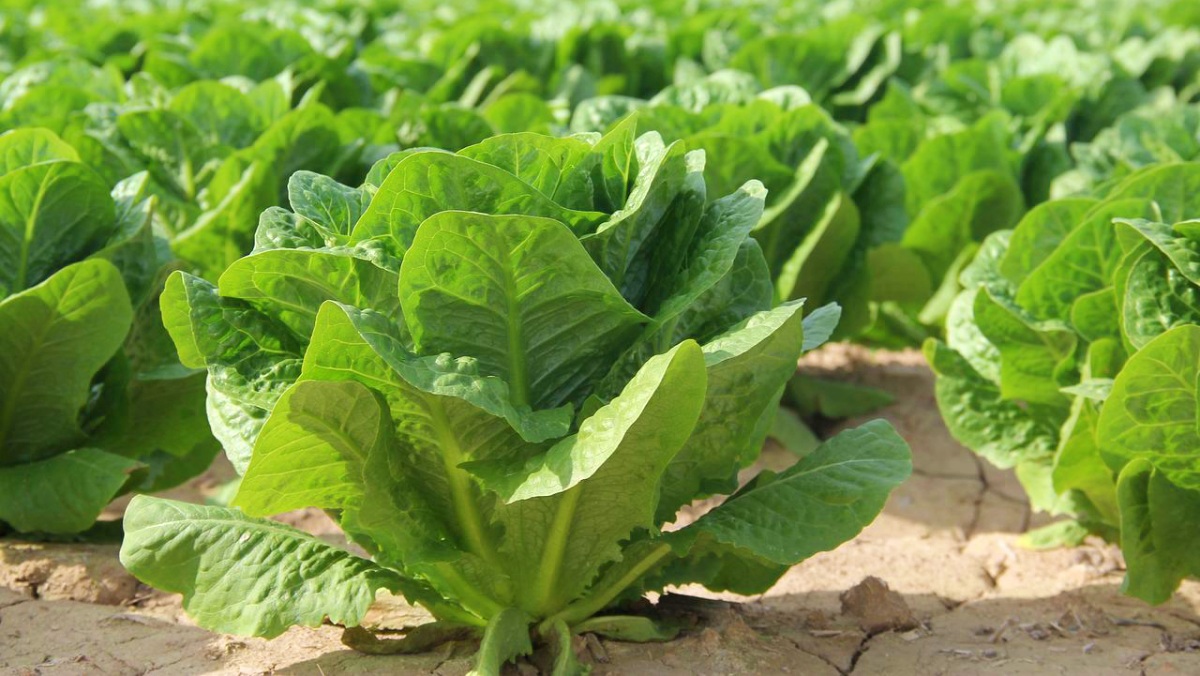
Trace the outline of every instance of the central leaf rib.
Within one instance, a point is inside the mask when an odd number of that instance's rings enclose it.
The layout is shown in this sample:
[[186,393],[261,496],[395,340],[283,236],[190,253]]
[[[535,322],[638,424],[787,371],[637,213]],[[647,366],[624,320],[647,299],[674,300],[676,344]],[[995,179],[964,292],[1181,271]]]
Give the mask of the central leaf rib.
[[537,585],[532,598],[534,607],[544,616],[553,611],[554,595],[559,588],[558,581],[562,570],[566,549],[582,487],[578,484],[564,493],[557,507],[552,525],[546,541],[536,578]]
[[452,430],[443,404],[435,398],[431,398],[429,410],[438,438],[438,444],[450,489],[451,498],[456,520],[468,551],[479,556],[490,565],[497,565],[498,560],[467,473],[458,466],[466,459],[457,438]]
[[505,316],[507,332],[508,347],[509,384],[513,403],[518,406],[528,406],[530,401],[529,378],[521,311],[518,296],[517,285],[509,252],[501,248],[501,276],[503,281],[505,301]]

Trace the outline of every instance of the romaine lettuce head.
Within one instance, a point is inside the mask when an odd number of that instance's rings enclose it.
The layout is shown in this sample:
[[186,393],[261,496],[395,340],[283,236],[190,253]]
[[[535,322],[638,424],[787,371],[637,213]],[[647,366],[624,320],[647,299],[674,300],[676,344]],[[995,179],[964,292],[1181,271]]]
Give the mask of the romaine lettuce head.
[[27,533],[69,534],[87,530],[112,498],[133,490],[158,490],[178,483],[206,468],[217,450],[203,420],[204,376],[180,366],[159,319],[157,297],[169,256],[150,228],[154,202],[146,198],[147,175],[133,175],[110,191],[102,177],[80,160],[76,149],[46,129],[27,128],[0,135],[0,339],[4,347],[0,362],[0,527]]
[[[851,538],[879,512],[888,494],[911,470],[906,444],[882,421],[843,433],[780,474],[764,473],[739,490],[737,473],[755,460],[808,334],[827,337],[839,314],[834,306],[804,316],[800,300],[772,308],[772,280],[760,249],[749,234],[762,215],[765,191],[755,180],[715,200],[705,193],[704,154],[635,130],[631,119],[608,134],[555,138],[525,133],[498,136],[459,152],[408,150],[383,160],[357,189],[308,172],[291,177],[291,209],[264,212],[252,254],[234,263],[215,285],[181,273],[169,279],[163,317],[186,365],[208,368],[209,420],[243,478],[233,508],[203,507],[150,498],[135,499],[127,513],[122,560],[135,575],[161,589],[184,593],[186,610],[204,627],[271,637],[295,624],[358,623],[380,588],[405,594],[454,631],[483,632],[480,669],[489,670],[528,648],[531,634],[544,642],[580,630],[651,634],[649,620],[603,614],[646,590],[689,581],[746,594],[765,591],[791,564]],[[263,517],[302,507],[324,508],[373,559],[368,561]],[[669,530],[682,507],[701,497],[730,493],[734,496],[693,523]]]
[[1095,197],[1054,200],[1033,208],[1014,230],[991,234],[959,279],[965,289],[949,307],[946,342],[929,341],[925,351],[938,375],[937,398],[950,430],[962,442],[1000,467],[1014,467],[1035,508],[1076,518],[1085,527],[1073,533],[1093,532],[1120,543],[1128,565],[1125,590],[1155,604],[1167,600],[1183,578],[1200,574],[1200,560],[1189,544],[1200,507],[1200,429],[1198,401],[1200,346],[1200,228],[1190,217],[1200,213],[1200,163],[1173,163],[1140,169]]

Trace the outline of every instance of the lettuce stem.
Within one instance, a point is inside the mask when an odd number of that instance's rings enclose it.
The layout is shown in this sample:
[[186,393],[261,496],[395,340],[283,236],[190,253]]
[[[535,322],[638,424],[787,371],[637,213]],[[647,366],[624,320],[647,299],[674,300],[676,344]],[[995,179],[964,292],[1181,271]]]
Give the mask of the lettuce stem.
[[435,566],[441,581],[446,583],[456,599],[464,608],[486,620],[495,616],[505,609],[503,605],[477,589],[461,575],[452,563],[440,563]]
[[563,563],[566,546],[569,539],[576,508],[581,492],[581,486],[577,485],[564,493],[556,511],[554,519],[549,532],[536,579],[537,585],[533,597],[533,607],[544,613],[550,611]]
[[497,555],[488,535],[468,474],[458,466],[465,460],[458,440],[453,433],[442,403],[435,398],[430,399],[430,413],[439,438],[439,445],[450,490],[452,503],[459,529],[465,540],[468,551],[479,556],[490,565],[498,567],[499,563]]
[[602,589],[593,591],[583,598],[573,603],[541,623],[540,628],[549,628],[555,621],[562,620],[570,627],[594,615],[602,610],[626,589],[641,577],[671,551],[670,545],[664,543],[653,549],[622,576]]

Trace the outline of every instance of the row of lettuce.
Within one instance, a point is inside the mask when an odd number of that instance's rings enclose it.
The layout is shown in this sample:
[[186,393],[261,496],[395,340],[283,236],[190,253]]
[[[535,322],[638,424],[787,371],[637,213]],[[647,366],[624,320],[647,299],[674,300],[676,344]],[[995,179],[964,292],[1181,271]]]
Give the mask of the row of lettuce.
[[1015,468],[1035,507],[1075,517],[1033,537],[1049,545],[1093,532],[1120,543],[1128,568],[1126,592],[1155,603],[1167,600],[1183,578],[1200,575],[1200,557],[1195,548],[1200,499],[1200,272],[1200,220],[1200,163],[1173,163],[1145,168],[1091,197],[1053,200],[1035,208],[1013,229],[992,233],[960,277],[965,288],[951,303],[944,342],[930,340],[925,351],[938,376],[937,396],[945,418],[955,436],[996,465]]
[[[261,8],[238,2],[14,3],[4,9],[0,53],[0,341],[0,522],[18,531],[66,534],[86,530],[114,495],[162,490],[202,471],[221,446],[245,479],[236,504],[253,516],[309,505],[334,511],[375,565],[237,512],[138,498],[128,514],[125,561],[140,577],[186,596],[189,612],[214,629],[273,635],[289,622],[356,621],[378,587],[420,600],[451,629],[540,625],[541,636],[566,636],[613,600],[685,580],[746,593],[765,590],[786,566],[854,535],[908,470],[902,441],[875,425],[805,456],[795,470],[753,481],[721,510],[674,535],[659,532],[693,498],[733,491],[737,470],[755,458],[799,352],[834,336],[890,346],[926,343],[948,424],[962,441],[1000,465],[1016,466],[1037,506],[1078,517],[1078,527],[1122,542],[1132,592],[1157,602],[1200,566],[1188,556],[1197,436],[1198,229],[1188,224],[1200,147],[1200,36],[1189,2],[1101,3],[1084,17],[1055,2],[859,2],[701,4],[685,19],[668,3],[495,3],[457,7],[329,2]],[[253,576],[223,575],[228,550],[294,553]],[[311,595],[292,597],[269,585],[316,563]],[[256,613],[229,615],[228,597],[261,600]],[[414,450],[412,465],[378,464],[398,447]],[[162,563],[207,560],[200,578]],[[615,498],[607,485],[666,486]],[[857,470],[830,464],[837,454],[863,454]],[[652,417],[673,421],[655,433],[642,429]]]
[[754,177],[768,186],[768,212],[754,233],[765,249],[779,300],[838,301],[846,311],[839,337],[863,336],[877,344],[912,344],[936,332],[957,287],[957,274],[987,233],[1013,226],[1026,209],[1054,196],[1080,194],[1150,163],[1195,159],[1198,112],[1189,103],[1200,86],[1200,37],[1186,3],[1159,1],[1056,25],[1064,9],[1043,3],[922,3],[864,0],[846,3],[763,3],[737,8],[701,5],[685,19],[666,5],[522,2],[465,4],[454,9],[421,3],[346,3],[258,8],[238,3],[98,3],[81,12],[77,3],[35,3],[37,12],[15,5],[6,15],[7,76],[0,83],[0,130],[43,126],[62,138],[111,184],[146,170],[161,229],[178,257],[211,281],[251,248],[258,213],[286,202],[286,181],[297,170],[312,170],[357,186],[371,165],[398,150],[425,146],[457,151],[498,133],[529,131],[558,135],[605,131],[636,110],[640,129],[708,151],[713,194],[722,194]]

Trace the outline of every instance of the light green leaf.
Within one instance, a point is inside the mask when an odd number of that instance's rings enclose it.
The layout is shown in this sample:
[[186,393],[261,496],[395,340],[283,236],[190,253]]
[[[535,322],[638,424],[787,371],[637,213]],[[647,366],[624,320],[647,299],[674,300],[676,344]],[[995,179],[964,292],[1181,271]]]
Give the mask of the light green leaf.
[[1118,219],[1117,222],[1133,228],[1169,258],[1180,273],[1195,285],[1200,286],[1200,239],[1195,237],[1195,222],[1184,222],[1175,226],[1143,220]]
[[311,335],[317,312],[322,303],[329,300],[392,315],[399,314],[400,304],[397,295],[397,275],[374,264],[340,251],[335,252],[285,249],[264,251],[236,260],[220,277],[218,288],[223,297],[247,300],[264,314],[290,329],[297,336]]
[[[565,225],[550,219],[521,216],[494,216],[461,212],[445,212],[427,219],[421,226],[401,267],[401,302],[418,350],[428,355],[443,352],[477,358],[484,373],[499,376],[509,383],[514,401],[543,408],[569,401],[607,368],[619,349],[635,335],[646,318],[629,305],[600,271]],[[573,327],[587,326],[586,332],[566,335]]]
[[1101,456],[1097,428],[1100,404],[1079,396],[1072,404],[1071,415],[1062,427],[1062,440],[1054,458],[1051,479],[1054,492],[1065,495],[1068,491],[1078,491],[1085,496],[1100,517],[1113,524],[1118,523],[1118,508],[1116,502],[1116,478],[1112,470],[1106,466]]
[[[538,613],[555,610],[579,596],[603,565],[621,556],[620,541],[629,537],[636,528],[653,528],[657,494],[667,465],[692,433],[703,404],[706,381],[703,352],[691,341],[648,361],[618,397],[584,421],[578,434],[559,443],[528,469],[522,482],[498,484],[510,502],[496,508],[496,518],[505,528],[501,551],[523,607]],[[487,483],[497,485],[498,476]]]
[[1158,220],[1170,223],[1180,222],[1195,217],[1200,211],[1200,163],[1171,163],[1151,165],[1131,175],[1114,188],[1108,195],[1109,200],[1140,198],[1154,200],[1159,212]]
[[311,221],[324,238],[326,247],[347,243],[351,231],[369,204],[369,197],[364,191],[343,185],[328,177],[308,171],[298,171],[289,178],[287,187],[289,203],[296,214]]
[[354,381],[334,382],[304,381],[292,386],[280,398],[257,440],[254,453],[232,506],[241,508],[251,516],[268,516],[301,508],[343,509],[354,504],[363,492],[364,470],[371,455],[385,455],[392,451],[390,420],[374,394],[364,386]]
[[959,354],[939,341],[928,340],[923,349],[927,360],[938,377],[935,388],[938,404],[948,428],[956,439],[999,467],[1012,467],[1023,461],[1050,457],[1058,443],[1057,429],[1061,422],[1041,411],[1033,410],[1001,397],[999,385],[983,377]]
[[1080,296],[1108,287],[1114,271],[1121,258],[1122,251],[1116,240],[1116,229],[1112,221],[1115,216],[1141,213],[1152,206],[1147,202],[1136,200],[1125,200],[1118,202],[1106,202],[1090,211],[1080,222],[1039,265],[1020,278],[1016,301],[1032,315],[1040,319],[1067,319],[1072,305]]
[[1049,201],[1031,208],[1014,229],[1008,249],[999,267],[1004,276],[1014,283],[1019,283],[1045,260],[1083,219],[1084,215],[1099,203],[1095,199],[1075,198]]
[[1200,287],[1189,279],[1159,250],[1149,248],[1140,255],[1133,254],[1132,263],[1126,266],[1122,298],[1120,298],[1121,324],[1124,335],[1134,348],[1143,348],[1155,338],[1176,327],[1200,323]]
[[275,637],[293,625],[316,627],[327,621],[350,626],[358,625],[380,588],[396,589],[401,582],[396,574],[296,529],[272,521],[245,516],[240,510],[190,504],[138,495],[126,510],[121,557],[122,564],[139,579],[164,591],[183,594],[183,607],[200,626],[211,630],[250,636]]
[[485,630],[474,668],[469,672],[469,676],[500,676],[506,663],[514,661],[519,657],[531,654],[533,649],[530,639],[529,625],[533,622],[528,614],[518,608],[508,608],[492,618]]
[[263,131],[268,120],[258,109],[251,97],[234,87],[219,81],[198,81],[185,86],[176,92],[169,105],[169,109],[187,119],[207,147],[221,145],[237,148],[249,147]]
[[351,233],[351,241],[382,239],[395,255],[402,255],[410,247],[421,223],[434,214],[445,211],[461,210],[495,214],[521,214],[555,219],[579,233],[591,230],[604,217],[601,213],[571,210],[561,206],[505,170],[471,159],[442,152],[429,151],[412,154],[401,160],[383,182]]
[[456,553],[445,541],[451,529],[422,501],[409,476],[393,470],[393,456],[398,452],[390,414],[382,397],[353,381],[301,381],[282,395],[257,440],[254,453],[233,503],[252,516],[266,516],[308,507],[341,511],[343,524],[352,538],[364,535],[390,559],[412,563],[446,558]]
[[576,138],[558,138],[530,133],[515,133],[494,136],[480,143],[463,149],[459,155],[504,169],[555,202],[569,209],[591,211],[594,207],[594,191],[592,175],[601,158],[589,144]]
[[24,128],[8,131],[0,135],[0,176],[33,165],[57,161],[78,162],[80,158],[76,150],[48,129],[40,128]]
[[1129,359],[1114,381],[1113,387],[1101,410],[1097,431],[1102,456],[1113,470],[1119,470],[1135,459],[1145,459],[1169,481],[1183,489],[1200,490],[1200,466],[1197,462],[1195,450],[1200,447],[1200,408],[1197,389],[1200,376],[1200,326],[1188,325],[1172,329],[1151,341]]
[[23,533],[37,532],[57,534],[79,533],[92,526],[104,508],[117,496],[128,482],[132,473],[141,466],[138,461],[91,448],[81,448],[29,463],[0,467],[0,521]]
[[1000,360],[999,382],[1001,395],[1004,399],[1065,408],[1069,402],[1060,391],[1061,385],[1057,380],[1060,364],[1074,354],[1077,337],[1064,326],[1051,324],[1039,325],[1022,316],[1018,308],[999,301],[989,292],[985,290],[975,296],[973,315],[979,329],[996,350]]
[[[305,356],[304,375],[306,379],[354,379],[378,390],[385,384],[459,400],[473,408],[505,421],[510,432],[531,443],[537,443],[566,435],[571,421],[571,407],[535,410],[513,403],[507,383],[497,378],[481,375],[475,359],[444,354],[428,357],[417,357],[406,349],[394,324],[386,317],[376,312],[327,303],[322,307],[311,345]],[[481,431],[481,439],[497,436],[497,430]],[[394,403],[392,390],[384,387],[380,390]],[[512,440],[492,439],[498,445],[511,444]],[[456,431],[466,431],[460,425]]]

